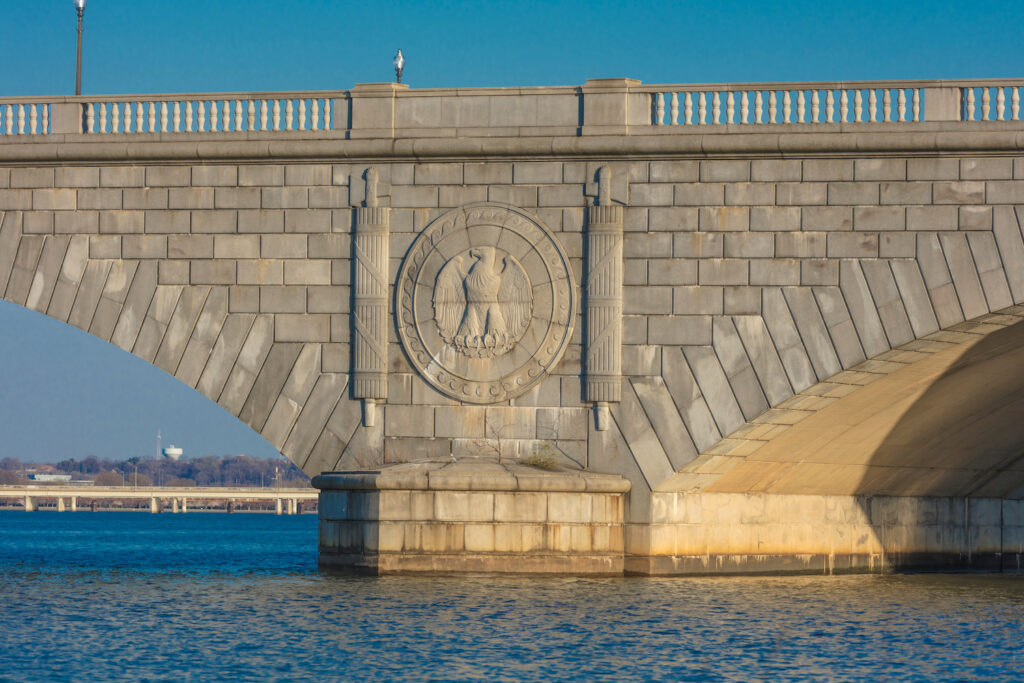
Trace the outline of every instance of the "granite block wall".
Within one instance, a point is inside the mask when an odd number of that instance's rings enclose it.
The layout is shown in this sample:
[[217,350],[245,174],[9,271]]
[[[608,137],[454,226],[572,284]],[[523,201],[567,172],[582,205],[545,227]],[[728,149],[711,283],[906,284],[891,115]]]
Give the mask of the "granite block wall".
[[[351,163],[221,164],[0,167],[0,288],[5,299],[79,327],[152,363],[219,403],[310,473],[420,459],[487,453],[520,459],[542,452],[567,465],[623,474],[632,481],[629,515],[642,520],[653,488],[748,421],[831,375],[938,330],[1024,301],[1024,243],[1020,221],[1024,195],[1024,156],[871,157],[852,158],[724,159],[537,159]],[[433,389],[410,364],[392,324],[388,342],[388,398],[374,427],[366,427],[349,389],[353,213],[365,197],[362,175],[371,164],[380,173],[380,205],[390,207],[390,273],[392,283],[417,233],[450,209],[477,202],[509,204],[533,213],[555,236],[568,256],[579,296],[585,272],[585,208],[595,202],[597,168],[608,165],[616,182],[611,199],[624,207],[622,401],[611,405],[612,428],[599,432],[581,391],[582,321],[577,319],[567,352],[546,378],[522,396],[494,405],[461,405]]]

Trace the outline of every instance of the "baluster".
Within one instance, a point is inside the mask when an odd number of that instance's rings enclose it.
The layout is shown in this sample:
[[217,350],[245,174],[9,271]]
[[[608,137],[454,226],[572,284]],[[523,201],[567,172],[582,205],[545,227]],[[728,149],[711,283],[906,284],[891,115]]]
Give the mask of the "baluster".
[[1002,121],[1005,120],[1005,89],[1002,87],[997,87],[997,112],[998,120]]
[[19,104],[17,107],[17,130],[19,135],[23,135],[25,131],[25,105]]
[[783,123],[790,123],[791,121],[792,108],[791,95],[790,91],[785,91],[783,97]]
[[804,123],[805,121],[806,107],[805,92],[802,90],[798,92],[797,121],[799,123]]
[[216,132],[219,120],[218,111],[218,104],[216,100],[211,100],[210,123],[210,132]]
[[975,95],[974,88],[967,88],[967,121],[975,121]]
[[671,93],[670,105],[671,125],[678,125],[679,106],[678,95],[675,91]]
[[31,104],[26,106],[30,107],[29,108],[29,116],[30,124],[29,126],[30,134],[35,135],[37,134],[38,127],[37,112],[37,105]]
[[285,119],[286,125],[285,129],[289,131],[293,130],[293,103],[291,99],[286,100],[286,112]]
[[206,112],[205,101],[199,99],[198,104],[198,119],[196,127],[197,132],[205,132],[206,124],[205,118]]
[[280,121],[281,117],[280,106],[280,101],[276,99],[273,102],[273,131],[280,131]]
[[921,122],[920,92],[919,88],[913,88],[912,108],[913,122]]
[[773,124],[777,122],[777,116],[778,112],[777,105],[777,98],[776,91],[773,90],[769,92],[769,118],[768,123]]
[[[1016,121],[1019,120],[1020,106],[1020,101],[1019,88],[1015,86],[1012,88],[1011,105],[1012,120]],[[44,131],[45,129],[45,118],[46,110],[44,106]]]
[[691,92],[686,92],[684,102],[684,119],[686,125],[693,125],[693,98]]
[[173,104],[173,132],[180,132],[180,124],[181,120],[180,103],[176,100]]
[[718,125],[720,124],[721,105],[720,94],[717,90],[713,94],[713,124]]
[[848,91],[844,89],[840,93],[840,121],[845,123],[847,121],[849,113],[849,106]]
[[331,99],[326,97],[324,101],[323,124],[323,130],[332,130],[331,119]]
[[892,122],[892,100],[891,91],[888,87],[883,90],[883,118],[884,122]]
[[112,123],[110,133],[118,133],[120,124],[120,116],[119,103],[115,102],[112,106]]
[[763,119],[763,107],[762,92],[757,90],[755,97],[755,124],[761,124]]
[[835,109],[834,106],[834,93],[831,89],[826,92],[826,122],[830,123],[834,122]]
[[706,125],[706,115],[707,111],[706,100],[706,95],[702,90],[699,94],[698,117],[699,121],[699,125]]
[[148,125],[148,132],[152,133],[155,132],[159,132],[156,126],[156,107],[155,102],[149,102]]
[[319,98],[313,98],[311,104],[311,122],[312,126],[311,127],[313,131],[319,130]]
[[193,110],[192,101],[188,100],[186,103],[186,122],[185,131],[190,133],[193,129]]
[[664,97],[663,93],[660,92],[656,94],[656,99],[655,125],[663,125],[665,109]]
[[741,94],[741,113],[740,124],[747,124],[748,122],[749,107],[748,102],[748,94],[745,90]]
[[144,124],[143,102],[136,102],[135,111],[135,133],[140,133],[144,132],[143,124]]
[[95,127],[95,110],[94,103],[90,102],[87,106],[86,117],[86,133],[93,134],[96,132]]
[[863,122],[863,99],[861,90],[855,90],[855,109],[854,113],[855,115],[854,122]]
[[877,122],[877,94],[875,89],[871,89],[869,92],[869,104],[870,122]]
[[222,125],[221,129],[223,133],[229,131],[231,119],[230,114],[230,101],[226,100],[222,101],[223,112],[222,115]]
[[[50,105],[46,104],[41,105],[42,111],[42,134],[49,134],[49,106]],[[1016,89],[1014,92],[1016,93]]]
[[99,132],[104,133],[108,132],[107,125],[107,106],[105,102],[100,104],[99,123]]
[[266,100],[261,100],[260,113],[260,126],[259,130],[264,131],[268,130],[267,122],[268,120],[268,105]]
[[898,119],[901,123],[906,121],[906,96],[904,87],[898,90]]
[[990,89],[986,87],[982,89],[982,115],[981,120],[986,121],[990,120],[991,108],[991,102]]
[[811,104],[811,114],[812,112],[811,121],[813,123],[819,123],[820,107],[820,100],[819,91],[816,89],[812,91]]
[[299,99],[299,121],[298,130],[306,130],[306,103],[305,99]]
[[9,104],[6,108],[6,123],[7,135],[13,134],[13,107]]
[[168,132],[168,110],[167,101],[161,102],[160,127],[160,132]]
[[727,94],[727,113],[726,124],[732,124],[735,122],[734,119],[735,110],[734,101],[734,94],[731,90]]

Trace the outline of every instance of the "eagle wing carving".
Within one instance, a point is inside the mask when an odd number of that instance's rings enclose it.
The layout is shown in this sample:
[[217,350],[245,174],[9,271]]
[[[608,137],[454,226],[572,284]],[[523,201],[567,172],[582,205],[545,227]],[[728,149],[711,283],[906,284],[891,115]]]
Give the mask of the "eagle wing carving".
[[502,314],[506,323],[508,336],[514,340],[519,338],[526,330],[532,315],[532,292],[528,277],[520,264],[510,256],[503,258],[504,267],[502,273],[502,281],[498,299],[502,304]]
[[437,278],[433,294],[433,303],[436,323],[441,337],[448,344],[452,344],[465,312],[466,302],[463,282],[465,274],[463,270],[463,256],[458,256],[447,263],[442,269]]

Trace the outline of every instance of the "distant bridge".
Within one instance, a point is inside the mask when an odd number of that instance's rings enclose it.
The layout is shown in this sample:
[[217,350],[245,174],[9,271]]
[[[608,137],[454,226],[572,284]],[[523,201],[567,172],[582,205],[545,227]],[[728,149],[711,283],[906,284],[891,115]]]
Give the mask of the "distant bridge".
[[5,486],[0,488],[0,501],[17,501],[22,503],[24,511],[36,511],[43,501],[52,501],[56,511],[76,511],[84,500],[90,504],[103,500],[149,500],[151,512],[156,513],[167,511],[184,513],[188,511],[189,502],[216,503],[227,503],[230,510],[236,502],[271,501],[275,503],[276,514],[295,514],[300,512],[300,502],[317,500],[318,491],[311,489],[278,489],[231,487],[103,487]]

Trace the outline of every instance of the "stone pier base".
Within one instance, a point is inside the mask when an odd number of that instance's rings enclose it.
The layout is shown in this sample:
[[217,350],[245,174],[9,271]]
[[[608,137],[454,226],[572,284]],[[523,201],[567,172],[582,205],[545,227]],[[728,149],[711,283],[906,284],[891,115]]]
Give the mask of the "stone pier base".
[[630,483],[620,476],[571,471],[547,471],[531,467],[477,461],[451,463],[423,463],[395,465],[375,471],[328,473],[315,477],[312,484],[320,490],[319,560],[321,568],[376,574],[407,572],[474,572],[524,574],[622,575],[624,568],[624,499]]
[[1021,571],[1024,560],[1024,501],[984,498],[841,495],[779,495],[756,493],[655,492],[652,502],[652,523],[629,526],[625,573],[652,575],[813,573],[818,574],[905,571]]
[[550,471],[492,462],[401,464],[374,471],[327,473],[313,479],[320,491],[320,567],[364,573],[456,573],[461,572],[602,575],[816,574],[967,570],[1024,572],[1024,501],[981,498],[742,494],[664,491],[653,494],[650,523],[623,523],[630,483],[618,476],[572,471]]

